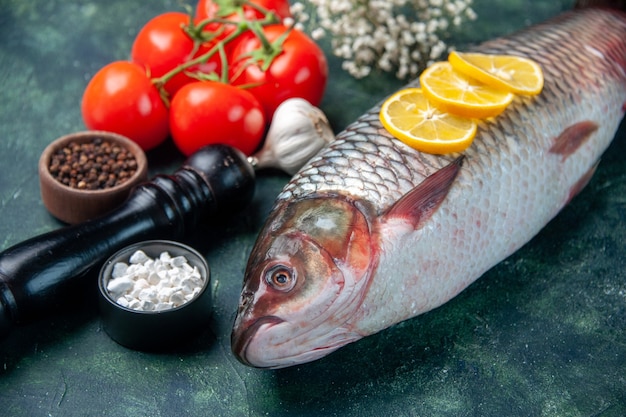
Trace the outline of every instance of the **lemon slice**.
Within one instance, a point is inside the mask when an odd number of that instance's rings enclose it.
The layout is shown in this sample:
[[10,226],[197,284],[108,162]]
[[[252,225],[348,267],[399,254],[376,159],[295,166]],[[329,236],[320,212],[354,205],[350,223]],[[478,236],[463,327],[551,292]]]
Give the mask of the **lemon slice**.
[[455,70],[495,88],[517,94],[532,95],[539,94],[543,87],[544,81],[542,69],[535,61],[522,57],[506,55],[492,55],[476,53],[462,53],[452,51],[447,59]]
[[379,116],[382,124],[393,136],[417,150],[435,154],[442,154],[463,151],[471,144],[476,133],[477,126],[474,120],[443,112],[432,105],[419,88],[409,88],[398,91],[387,99],[382,105]]
[[510,103],[514,97],[512,93],[496,89],[454,70],[448,61],[434,63],[420,75],[420,83],[425,96],[438,108],[445,112],[472,118],[484,118],[499,115]]

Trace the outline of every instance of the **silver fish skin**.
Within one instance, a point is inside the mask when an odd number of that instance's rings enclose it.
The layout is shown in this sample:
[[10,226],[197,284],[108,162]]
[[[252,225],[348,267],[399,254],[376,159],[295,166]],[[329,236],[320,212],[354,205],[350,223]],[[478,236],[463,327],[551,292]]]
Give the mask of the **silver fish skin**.
[[261,368],[279,368],[316,360],[347,344],[442,305],[531,239],[582,189],[591,177],[602,153],[609,146],[626,111],[626,14],[613,10],[589,8],[569,11],[552,20],[507,37],[489,41],[475,49],[483,53],[520,55],[538,61],[544,72],[545,83],[542,93],[532,98],[518,96],[502,115],[479,123],[476,141],[461,155],[432,155],[415,151],[394,138],[380,125],[377,105],[340,133],[335,141],[301,169],[282,191],[250,255],[238,311],[231,338],[233,352],[243,364]]

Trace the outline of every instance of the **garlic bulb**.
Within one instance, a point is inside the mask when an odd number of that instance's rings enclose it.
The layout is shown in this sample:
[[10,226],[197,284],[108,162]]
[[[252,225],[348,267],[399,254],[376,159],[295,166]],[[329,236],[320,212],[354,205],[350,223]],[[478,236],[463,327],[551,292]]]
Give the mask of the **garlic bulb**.
[[278,168],[291,175],[295,174],[299,169],[321,149],[336,138],[326,117],[322,111],[305,100],[300,98],[293,98],[285,101],[276,109],[263,146],[260,150],[248,159],[255,169],[268,168]]

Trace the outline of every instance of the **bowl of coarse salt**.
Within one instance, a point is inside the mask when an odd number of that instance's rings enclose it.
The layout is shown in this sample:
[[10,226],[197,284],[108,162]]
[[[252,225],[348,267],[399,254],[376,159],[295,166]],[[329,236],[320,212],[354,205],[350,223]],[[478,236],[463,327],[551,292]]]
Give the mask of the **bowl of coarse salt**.
[[119,251],[110,257],[101,268],[98,283],[100,297],[99,304],[103,328],[112,339],[125,347],[145,351],[156,351],[176,348],[202,332],[208,324],[211,312],[210,287],[210,271],[205,258],[194,249],[179,242],[163,240],[150,240],[131,245]]

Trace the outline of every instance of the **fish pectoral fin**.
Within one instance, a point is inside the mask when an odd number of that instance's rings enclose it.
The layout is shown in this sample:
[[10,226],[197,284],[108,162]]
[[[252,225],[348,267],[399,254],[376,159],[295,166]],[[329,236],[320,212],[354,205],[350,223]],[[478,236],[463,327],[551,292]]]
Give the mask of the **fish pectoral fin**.
[[403,196],[383,214],[384,219],[399,218],[407,222],[412,225],[414,229],[419,229],[423,223],[428,220],[443,202],[459,172],[464,158],[464,156],[460,156],[448,165],[429,176],[414,188]]
[[599,127],[597,123],[589,120],[578,122],[564,129],[554,141],[549,151],[551,153],[557,154],[562,156],[562,160],[565,160],[584,144]]

